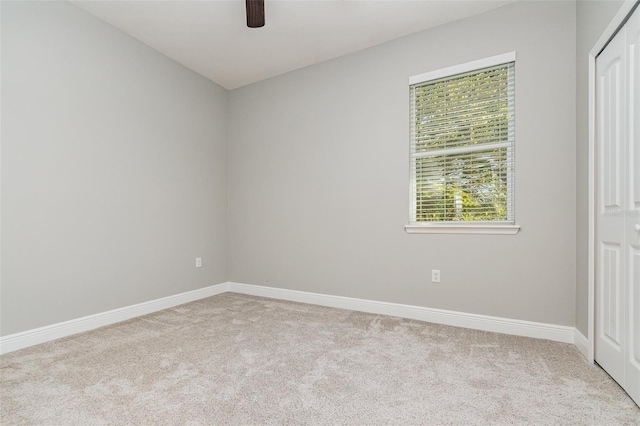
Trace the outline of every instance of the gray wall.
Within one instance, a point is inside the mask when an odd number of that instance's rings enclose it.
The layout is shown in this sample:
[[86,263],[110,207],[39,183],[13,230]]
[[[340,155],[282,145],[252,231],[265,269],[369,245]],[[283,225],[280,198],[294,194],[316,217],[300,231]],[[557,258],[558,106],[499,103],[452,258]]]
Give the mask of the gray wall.
[[[229,96],[229,280],[239,282],[446,309],[573,326],[575,319],[576,174],[575,117],[575,2],[519,2],[476,17],[466,19],[232,91]],[[442,235],[408,235],[403,228],[409,216],[409,115],[408,76],[515,50],[517,54],[516,77],[517,138],[516,217],[523,230],[516,236]],[[442,270],[442,284],[430,284],[430,269]]]
[[576,160],[577,164],[576,173],[577,190],[576,211],[576,251],[577,255],[576,286],[576,328],[587,337],[588,323],[588,175],[588,77],[588,54],[620,8],[624,1],[602,1],[578,0],[576,7],[576,29],[577,33],[576,50],[576,132],[577,139],[576,148]]
[[[522,2],[226,93],[222,88],[67,3],[2,3],[2,253],[0,334],[5,335],[230,280],[249,283],[574,326],[586,334],[586,72],[586,54],[622,2],[577,2],[568,2]],[[517,51],[517,149],[516,216],[522,230],[517,236],[409,235],[402,229],[408,218],[408,76],[513,50]],[[430,284],[430,269],[442,269],[442,284]],[[204,258],[203,269],[193,268],[196,255]]]
[[[191,290],[226,281],[226,218],[227,212],[226,155],[227,91],[68,3],[2,3],[2,243],[1,334],[4,335]],[[203,256],[203,267],[196,270],[194,257]]]

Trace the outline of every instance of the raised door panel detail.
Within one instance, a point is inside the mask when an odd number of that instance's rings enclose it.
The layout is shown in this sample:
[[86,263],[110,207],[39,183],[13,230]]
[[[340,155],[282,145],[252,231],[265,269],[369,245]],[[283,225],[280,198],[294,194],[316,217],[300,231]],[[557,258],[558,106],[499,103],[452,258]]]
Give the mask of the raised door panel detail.
[[635,246],[631,246],[630,266],[629,271],[630,284],[629,310],[630,314],[629,323],[629,334],[630,360],[634,368],[640,369],[640,247]]
[[628,106],[629,110],[628,130],[628,139],[629,153],[628,157],[629,187],[629,209],[640,209],[640,122],[638,122],[638,117],[640,113],[640,29],[637,25],[638,19],[636,15],[634,23],[632,18],[629,22],[629,26],[627,30],[627,52],[628,76],[627,81],[628,87],[627,91],[629,98]]
[[622,276],[620,268],[620,246],[615,244],[603,243],[602,246],[601,266],[600,264],[601,276],[600,296],[602,301],[601,322],[600,328],[602,335],[616,351],[620,351],[621,311],[621,280]]
[[621,114],[623,99],[621,75],[621,58],[614,58],[599,74],[599,87],[598,96],[601,102],[599,102],[598,127],[599,131],[601,172],[599,176],[602,202],[601,211],[606,212],[620,209],[622,204],[621,200],[622,190],[622,173],[620,161],[623,147],[622,143],[623,131]]

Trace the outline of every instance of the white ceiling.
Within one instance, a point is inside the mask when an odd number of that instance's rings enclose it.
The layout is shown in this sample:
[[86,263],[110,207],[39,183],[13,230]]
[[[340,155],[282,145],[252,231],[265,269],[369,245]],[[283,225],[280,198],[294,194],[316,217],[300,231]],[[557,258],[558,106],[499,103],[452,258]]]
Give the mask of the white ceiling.
[[246,27],[245,0],[99,1],[73,1],[73,3],[229,90],[369,47],[422,30],[493,9],[516,0],[469,0],[439,1],[365,0],[355,1],[333,0],[265,0],[266,26],[252,30]]

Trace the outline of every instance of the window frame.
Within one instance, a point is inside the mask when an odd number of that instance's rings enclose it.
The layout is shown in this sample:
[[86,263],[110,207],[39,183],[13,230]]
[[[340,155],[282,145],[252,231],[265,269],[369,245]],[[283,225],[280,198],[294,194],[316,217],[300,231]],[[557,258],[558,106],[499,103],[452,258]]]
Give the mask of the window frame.
[[[481,234],[501,234],[516,235],[521,227],[515,223],[515,215],[512,221],[486,221],[482,222],[466,221],[457,222],[451,221],[416,222],[416,200],[414,196],[410,196],[410,215],[409,224],[405,225],[406,233],[442,233]],[[472,72],[495,66],[513,62],[515,71],[516,52],[514,51],[437,70],[409,77],[409,86]],[[507,186],[512,199],[515,200],[515,184],[512,172],[508,174]],[[416,178],[415,169],[410,163],[411,174],[410,179],[410,185],[415,185]],[[415,139],[415,130],[412,125],[411,130],[410,141]],[[513,208],[510,202],[506,208]],[[508,159],[508,164],[514,164],[515,158],[510,163]],[[510,149],[508,156],[514,155]],[[410,162],[415,161],[414,157],[410,158]],[[510,217],[512,212],[510,211],[506,217]]]

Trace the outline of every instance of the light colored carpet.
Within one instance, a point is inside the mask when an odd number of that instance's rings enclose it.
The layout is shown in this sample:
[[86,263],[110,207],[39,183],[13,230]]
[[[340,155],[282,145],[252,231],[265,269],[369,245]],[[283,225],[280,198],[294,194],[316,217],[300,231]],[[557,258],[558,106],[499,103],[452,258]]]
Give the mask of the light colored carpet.
[[589,365],[572,345],[458,328],[396,318],[227,293],[104,328],[0,356],[1,425],[26,424],[66,425],[135,424],[197,425],[202,424],[350,424],[466,424],[640,424],[640,410],[598,366]]

